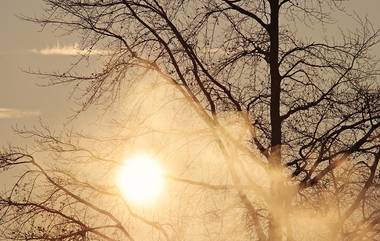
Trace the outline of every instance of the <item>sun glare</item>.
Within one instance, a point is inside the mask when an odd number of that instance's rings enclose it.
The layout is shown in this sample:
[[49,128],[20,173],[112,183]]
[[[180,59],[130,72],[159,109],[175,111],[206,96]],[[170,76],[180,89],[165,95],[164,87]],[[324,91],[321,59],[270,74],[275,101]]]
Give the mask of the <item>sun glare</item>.
[[118,186],[124,198],[137,204],[144,204],[151,203],[155,201],[162,190],[164,184],[163,171],[157,160],[147,155],[136,155],[127,159],[124,163],[119,172],[118,177]]

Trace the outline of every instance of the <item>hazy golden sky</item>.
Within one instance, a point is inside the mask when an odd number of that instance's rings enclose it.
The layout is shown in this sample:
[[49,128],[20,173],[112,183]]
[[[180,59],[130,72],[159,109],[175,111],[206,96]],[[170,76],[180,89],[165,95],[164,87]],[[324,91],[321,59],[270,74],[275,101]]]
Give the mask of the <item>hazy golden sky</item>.
[[75,38],[71,36],[59,36],[59,33],[54,33],[48,30],[42,32],[40,26],[19,19],[16,15],[33,16],[39,16],[42,12],[42,0],[1,0],[0,15],[0,27],[1,31],[0,46],[0,135],[0,144],[14,142],[14,137],[12,133],[11,127],[16,125],[21,126],[25,125],[29,127],[38,122],[40,117],[53,125],[61,125],[63,121],[66,121],[73,103],[68,100],[71,88],[59,87],[41,87],[37,84],[42,84],[47,82],[38,77],[27,74],[22,70],[37,70],[45,71],[64,70],[76,57],[71,53],[73,55],[65,55],[65,53],[57,51],[57,43],[61,48],[67,46],[72,47],[76,42]]
[[[57,87],[41,88],[36,85],[45,82],[38,77],[29,75],[21,70],[27,69],[46,71],[62,70],[74,60],[76,52],[72,48],[76,42],[75,37],[67,36],[59,36],[59,33],[52,33],[50,29],[41,32],[41,27],[18,19],[16,15],[37,16],[42,13],[42,0],[1,0],[0,19],[1,36],[0,41],[0,106],[0,144],[14,142],[15,140],[12,134],[11,127],[16,125],[29,127],[38,122],[39,117],[48,120],[50,124],[59,126],[68,116],[73,103],[68,98],[70,93],[67,87]],[[380,8],[380,0],[351,0],[347,8],[350,13],[355,11],[361,16],[367,16],[376,28],[380,28],[380,16],[378,12]],[[347,21],[339,22],[340,27],[347,27]],[[375,54],[380,56],[380,50]]]

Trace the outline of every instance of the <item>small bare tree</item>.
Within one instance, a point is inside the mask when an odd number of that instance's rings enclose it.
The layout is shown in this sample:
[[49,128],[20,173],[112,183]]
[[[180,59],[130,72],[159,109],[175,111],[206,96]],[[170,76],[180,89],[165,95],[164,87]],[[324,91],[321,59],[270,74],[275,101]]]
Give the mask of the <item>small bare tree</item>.
[[[217,233],[227,227],[219,226],[202,237],[188,236],[189,232],[179,230],[177,226],[189,218],[172,216],[171,221],[155,221],[137,213],[122,200],[111,184],[103,185],[89,179],[84,181],[58,167],[63,164],[85,162],[88,166],[98,162],[116,168],[120,163],[110,153],[93,147],[93,142],[104,143],[99,139],[71,133],[61,137],[51,133],[48,129],[19,132],[37,138],[39,147],[50,155],[43,158],[59,161],[54,170],[48,170],[25,151],[13,149],[0,153],[3,168],[31,165],[10,192],[1,198],[3,235],[9,239],[76,240],[80,238],[98,240],[138,239],[130,231],[135,223],[129,224],[129,218],[139,222],[138,230],[154,230],[152,239],[185,240],[222,239],[271,241],[290,240],[380,240],[379,174],[380,142],[380,99],[377,60],[370,52],[379,40],[379,32],[366,20],[357,20],[358,28],[351,32],[343,31],[333,38],[323,38],[311,30],[310,25],[333,25],[332,16],[344,13],[343,1],[301,0],[257,0],[253,1],[229,0],[158,1],[154,0],[46,0],[45,16],[29,20],[40,24],[78,33],[83,37],[81,47],[90,54],[98,48],[106,48],[109,52],[100,71],[86,75],[69,71],[62,73],[39,74],[50,77],[52,85],[69,83],[85,87],[81,112],[96,103],[106,104],[113,103],[124,83],[137,82],[145,74],[158,75],[162,83],[170,84],[170,88],[185,100],[185,105],[212,137],[215,147],[211,149],[225,158],[225,167],[219,167],[229,181],[216,183],[192,179],[185,176],[172,176],[167,178],[195,189],[205,190],[217,200],[225,200],[229,207],[211,206],[202,202],[204,213],[194,212],[194,219],[215,224],[232,223],[241,236],[220,237]],[[309,210],[314,214],[325,214],[323,221],[301,229],[318,231],[322,238],[302,236],[306,231],[297,229],[308,216],[299,210]],[[233,113],[250,135],[242,140],[225,125],[227,113]],[[269,185],[259,185],[252,170],[261,168],[268,174]],[[123,138],[114,138],[106,140],[114,146],[121,145]],[[118,210],[122,207],[129,210],[127,218],[119,216]],[[214,221],[206,219],[203,214],[214,212]],[[322,222],[328,228],[324,237],[319,226]],[[112,208],[106,204],[108,199],[117,200]],[[200,232],[200,226],[195,227],[194,233]],[[297,33],[303,31],[310,37]],[[186,135],[186,127],[180,131]],[[232,214],[240,214],[238,220]]]

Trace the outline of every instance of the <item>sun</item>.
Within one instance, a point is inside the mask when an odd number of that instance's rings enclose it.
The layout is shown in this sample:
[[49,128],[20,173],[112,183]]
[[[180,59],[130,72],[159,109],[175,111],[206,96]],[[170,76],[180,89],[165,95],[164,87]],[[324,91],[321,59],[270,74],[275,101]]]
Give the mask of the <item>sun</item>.
[[135,155],[125,160],[118,174],[117,183],[121,193],[125,199],[134,203],[139,204],[146,204],[153,203],[157,199],[163,188],[164,184],[163,170],[161,166],[157,160],[148,155],[143,155]]

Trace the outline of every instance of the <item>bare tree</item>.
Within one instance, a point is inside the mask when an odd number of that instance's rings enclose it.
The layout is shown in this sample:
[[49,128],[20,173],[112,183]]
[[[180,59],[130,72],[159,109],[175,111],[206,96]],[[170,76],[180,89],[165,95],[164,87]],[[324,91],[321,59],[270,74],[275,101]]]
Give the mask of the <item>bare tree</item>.
[[[377,59],[370,53],[379,40],[379,33],[367,20],[357,19],[358,28],[351,32],[343,31],[335,38],[322,38],[310,29],[310,25],[333,25],[333,15],[344,13],[343,1],[301,0],[258,0],[252,1],[208,0],[180,1],[132,0],[70,0],[66,1],[46,0],[46,16],[30,20],[45,26],[52,26],[83,36],[81,47],[89,52],[86,57],[98,48],[110,50],[100,71],[89,75],[77,74],[72,69],[63,73],[37,73],[51,78],[51,85],[71,83],[75,86],[85,86],[80,112],[95,104],[112,104],[125,83],[137,82],[144,75],[155,73],[179,95],[186,100],[186,106],[212,137],[217,149],[225,159],[225,168],[228,181],[216,184],[179,176],[168,177],[173,181],[215,194],[215,200],[228,200],[240,216],[237,223],[226,209],[216,205],[214,209],[205,204],[207,211],[218,213],[215,223],[224,223],[227,216],[244,235],[220,238],[242,240],[319,240],[318,237],[303,237],[297,227],[307,216],[299,210],[308,210],[316,214],[326,213],[322,222],[327,225],[326,237],[320,234],[323,240],[380,240],[380,216],[378,199],[380,144],[379,140],[380,106]],[[99,240],[136,239],[130,232],[128,221],[118,215],[117,209],[104,204],[109,197],[125,204],[113,188],[79,180],[75,175],[59,170],[47,170],[25,151],[12,149],[1,153],[2,167],[11,167],[29,165],[33,167],[22,176],[11,192],[1,198],[3,234],[10,239],[75,240],[79,238]],[[98,139],[72,134],[57,137],[44,126],[43,130],[20,131],[21,134],[37,138],[39,147],[50,154],[49,160],[59,160],[64,163],[85,158],[90,165],[96,161],[117,168],[118,160],[105,157],[104,150],[81,146],[81,142],[102,142]],[[150,227],[156,234],[152,239],[185,240],[217,239],[213,231],[206,237],[182,237],[175,224],[186,218],[180,217],[168,224],[150,220],[126,206],[129,211],[128,217],[142,223],[137,227]],[[225,126],[225,114],[232,111],[250,134],[242,140]],[[268,186],[258,185],[251,168],[262,168],[268,175],[270,182]],[[114,137],[108,142],[121,143],[123,139]],[[321,231],[315,222],[311,229]],[[309,38],[296,32],[307,32]],[[89,193],[96,196],[89,201]],[[194,213],[194,219],[203,219]]]

